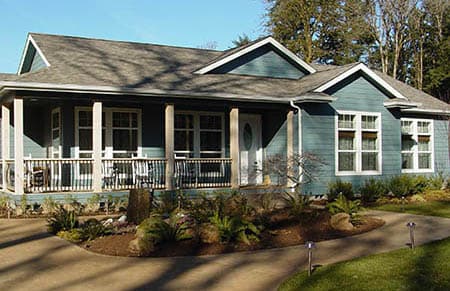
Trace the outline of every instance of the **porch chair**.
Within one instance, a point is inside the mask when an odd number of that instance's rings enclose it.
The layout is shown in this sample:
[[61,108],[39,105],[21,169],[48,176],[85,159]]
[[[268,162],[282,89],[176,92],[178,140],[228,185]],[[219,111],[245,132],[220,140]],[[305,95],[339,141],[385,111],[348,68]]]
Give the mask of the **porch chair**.
[[146,187],[147,188],[152,187],[153,181],[153,166],[149,163],[145,161],[140,160],[136,160],[134,161],[133,162],[133,175],[135,180],[135,184],[138,188],[142,188]]
[[179,189],[188,187],[192,187],[196,188],[198,180],[197,174],[196,163],[188,163],[185,158],[176,157],[175,162],[175,174],[174,172],[175,187]]
[[102,163],[102,175],[103,187],[107,189],[112,189],[117,187],[118,183],[118,170],[114,165],[110,165],[105,163]]

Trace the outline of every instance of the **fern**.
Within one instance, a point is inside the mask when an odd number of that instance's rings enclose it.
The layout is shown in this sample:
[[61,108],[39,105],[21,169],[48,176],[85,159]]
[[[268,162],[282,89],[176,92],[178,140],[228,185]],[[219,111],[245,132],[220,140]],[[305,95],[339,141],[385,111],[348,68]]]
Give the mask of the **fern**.
[[248,245],[250,244],[250,240],[258,241],[259,240],[258,236],[260,233],[259,229],[252,223],[239,217],[235,217],[225,216],[221,217],[217,211],[210,219],[210,222],[218,228],[220,236],[222,242],[228,243],[234,241],[239,241],[243,242]]

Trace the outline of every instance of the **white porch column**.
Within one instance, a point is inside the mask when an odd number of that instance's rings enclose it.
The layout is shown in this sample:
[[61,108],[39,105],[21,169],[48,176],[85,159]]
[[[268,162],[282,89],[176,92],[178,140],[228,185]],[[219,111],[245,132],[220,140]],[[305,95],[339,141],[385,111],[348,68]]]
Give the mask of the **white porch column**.
[[23,99],[16,97],[14,100],[14,146],[14,150],[15,170],[14,168],[15,176],[14,180],[15,188],[15,195],[24,195],[24,159],[23,152],[24,154],[23,143],[23,107]]
[[[287,114],[286,120],[287,134],[287,162],[288,160],[287,168],[288,166],[287,173],[288,177],[292,177],[294,174],[293,170],[294,146],[294,113],[291,109]],[[289,187],[293,186],[293,182],[289,179],[285,182],[287,182],[287,186]]]
[[2,109],[1,132],[1,141],[2,163],[2,179],[3,183],[2,187],[5,192],[7,189],[7,173],[6,160],[10,159],[10,112],[9,108],[4,105],[2,105]]
[[232,108],[230,112],[230,156],[232,160],[231,163],[231,187],[235,189],[239,187],[240,183],[239,182],[239,169],[240,171],[239,164],[239,108]]
[[93,111],[92,109],[93,119],[93,128],[92,132],[93,136],[92,140],[93,142],[92,147],[93,153],[92,158],[93,156],[93,188],[94,192],[102,192],[102,102],[96,100],[93,105]]
[[166,104],[165,107],[165,155],[166,159],[165,180],[165,186],[166,190],[173,190],[174,166],[175,161],[174,150],[174,104]]

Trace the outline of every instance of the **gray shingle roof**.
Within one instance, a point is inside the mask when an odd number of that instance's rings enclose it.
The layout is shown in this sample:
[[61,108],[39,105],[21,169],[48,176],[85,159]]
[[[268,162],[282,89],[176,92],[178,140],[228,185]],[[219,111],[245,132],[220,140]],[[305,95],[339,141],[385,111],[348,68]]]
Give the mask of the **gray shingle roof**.
[[15,74],[4,73],[0,73],[0,81],[11,81],[15,80],[18,76]]
[[[297,80],[227,74],[208,74],[202,75],[192,73],[213,61],[237,50],[233,49],[224,52],[218,51],[129,42],[115,41],[75,37],[32,33],[33,38],[49,62],[51,67],[13,77],[0,75],[0,80],[14,80],[20,82],[25,82],[95,86],[109,86],[134,89],[145,89],[213,94],[232,94],[244,97],[270,96],[282,99],[295,97],[313,90],[343,73],[355,65],[336,66],[312,65],[318,72]],[[381,77],[413,102],[423,103],[423,108],[431,109],[447,107],[450,111],[450,106],[425,93],[377,72]]]

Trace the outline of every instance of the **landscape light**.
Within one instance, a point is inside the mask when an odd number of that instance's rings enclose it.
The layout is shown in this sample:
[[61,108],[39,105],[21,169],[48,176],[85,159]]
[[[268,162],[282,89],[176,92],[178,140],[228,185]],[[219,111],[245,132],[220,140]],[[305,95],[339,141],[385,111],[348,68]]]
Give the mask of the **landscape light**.
[[414,234],[414,229],[416,225],[414,222],[409,222],[405,225],[409,228],[410,240],[411,248],[413,249],[415,245]]
[[308,276],[311,276],[312,272],[312,249],[315,248],[315,243],[312,241],[307,241],[305,244],[305,246],[308,250],[308,263],[309,267],[308,272]]

